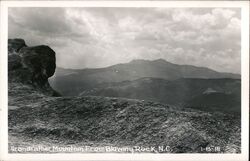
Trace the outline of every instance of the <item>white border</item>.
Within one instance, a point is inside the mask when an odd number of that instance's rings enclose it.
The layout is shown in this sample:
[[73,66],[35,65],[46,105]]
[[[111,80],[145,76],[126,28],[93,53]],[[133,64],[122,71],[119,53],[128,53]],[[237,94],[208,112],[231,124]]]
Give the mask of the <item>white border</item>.
[[[247,1],[111,1],[46,1],[0,1],[1,12],[0,27],[1,31],[0,50],[0,90],[0,101],[1,105],[0,118],[0,135],[0,160],[76,160],[179,160],[203,160],[240,161],[248,160],[249,138],[248,139],[249,129],[249,2]],[[8,91],[7,84],[7,58],[8,20],[8,7],[176,7],[234,7],[241,8],[241,50],[241,62],[242,84],[242,117],[241,121],[242,125],[242,138],[241,142],[242,146],[242,150],[241,154],[8,154],[7,112],[8,112],[7,101],[8,97],[7,95]]]

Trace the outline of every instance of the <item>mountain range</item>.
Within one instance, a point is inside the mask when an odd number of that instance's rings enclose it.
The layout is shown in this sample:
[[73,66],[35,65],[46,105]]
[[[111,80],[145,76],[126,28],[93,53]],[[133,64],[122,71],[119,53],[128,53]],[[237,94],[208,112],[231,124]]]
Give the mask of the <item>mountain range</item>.
[[117,97],[146,100],[158,102],[178,106],[190,107],[212,112],[217,111],[229,113],[240,114],[241,110],[241,82],[239,74],[225,73],[218,72],[207,68],[188,65],[179,65],[168,62],[162,59],[152,60],[134,60],[128,63],[114,65],[106,68],[90,69],[72,69],[56,68],[55,76],[50,79],[51,86],[65,96],[78,96],[76,95],[86,96],[90,95],[94,96]]
[[162,59],[152,61],[146,60],[134,60],[128,63],[123,64],[119,64],[104,68],[88,69],[66,69],[58,67],[56,69],[55,76],[50,79],[49,81],[52,87],[60,92],[64,95],[79,95],[82,91],[91,89],[100,86],[104,83],[109,83],[126,81],[130,81],[142,78],[159,78],[167,80],[176,80],[182,78],[193,78],[210,79],[227,78],[240,79],[241,76],[239,74],[225,73],[221,73],[207,68],[201,67],[197,67],[189,65],[179,65],[168,62]]

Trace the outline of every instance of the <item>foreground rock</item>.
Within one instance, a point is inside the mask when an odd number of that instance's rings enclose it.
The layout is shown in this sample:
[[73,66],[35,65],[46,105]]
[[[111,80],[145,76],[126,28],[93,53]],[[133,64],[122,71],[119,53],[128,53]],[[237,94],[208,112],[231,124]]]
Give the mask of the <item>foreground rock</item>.
[[[149,152],[156,153],[160,152],[169,153],[240,153],[241,138],[240,118],[232,115],[204,112],[193,109],[170,106],[158,103],[128,99],[89,96],[75,97],[51,97],[55,92],[49,85],[46,79],[53,74],[55,61],[52,50],[48,47],[44,46],[36,47],[24,47],[17,52],[9,53],[9,84],[8,89],[9,99],[8,123],[9,131],[9,153],[17,153],[17,151],[13,151],[11,147],[34,147],[38,146],[49,147],[55,146],[64,147],[81,147],[85,146],[96,147],[104,147],[108,146],[121,147],[156,147],[155,151],[135,151],[138,152]],[[203,150],[207,147],[220,147],[215,151],[209,151]],[[159,151],[158,146],[169,147],[168,151]],[[50,150],[48,151],[36,151],[37,152],[56,153]],[[22,151],[21,153],[35,153],[35,151]]]
[[42,46],[28,47],[22,48],[19,53],[22,59],[22,63],[24,67],[28,69],[32,75],[32,77],[31,78],[33,83],[36,83],[41,86],[48,82],[48,78],[52,76],[54,74],[56,66],[55,61],[55,52],[49,47],[44,45],[40,45]]
[[[53,90],[50,86],[48,82],[48,78],[54,74],[56,66],[55,61],[55,53],[50,47],[42,45],[41,46],[29,47],[26,46],[24,40],[20,39],[9,39],[8,50],[8,73],[9,85],[11,88],[14,83],[19,83],[30,86],[34,87],[38,90],[39,89],[49,95],[58,95],[58,93]],[[8,90],[11,92],[12,88]]]
[[11,53],[15,52],[19,52],[20,49],[27,46],[24,40],[22,39],[8,39],[8,51]]

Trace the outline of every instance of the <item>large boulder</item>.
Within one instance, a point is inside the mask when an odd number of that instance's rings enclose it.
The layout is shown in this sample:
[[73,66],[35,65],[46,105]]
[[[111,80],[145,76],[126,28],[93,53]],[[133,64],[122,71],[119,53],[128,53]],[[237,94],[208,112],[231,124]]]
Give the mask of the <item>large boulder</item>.
[[18,54],[14,53],[9,53],[8,56],[8,71],[11,71],[22,67],[21,58]]
[[44,85],[47,81],[49,77],[50,77],[54,74],[56,66],[55,60],[56,62],[55,53],[50,47],[44,45],[40,45],[40,46],[29,47],[25,47],[21,48],[18,54],[21,56],[22,62],[22,66],[27,69],[31,72],[32,76],[31,75],[32,82],[40,85]]
[[19,52],[20,49],[24,47],[27,47],[27,45],[26,45],[24,40],[22,39],[8,39],[8,52],[11,53],[15,52]]
[[9,83],[22,83],[28,85],[32,85],[36,89],[48,93],[52,93],[52,95],[60,95],[51,88],[48,82],[48,78],[54,74],[56,66],[56,60],[55,53],[50,47],[43,45],[31,47],[27,47],[23,39],[9,39],[8,42],[8,79]]

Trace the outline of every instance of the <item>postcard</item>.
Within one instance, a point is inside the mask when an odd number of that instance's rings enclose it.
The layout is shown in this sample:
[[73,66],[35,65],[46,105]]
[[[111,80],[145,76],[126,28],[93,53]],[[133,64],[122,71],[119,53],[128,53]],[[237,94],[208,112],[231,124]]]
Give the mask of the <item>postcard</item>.
[[247,160],[249,145],[249,1],[244,1],[1,1],[1,90],[0,94],[1,106],[1,143],[0,160],[188,160]]

